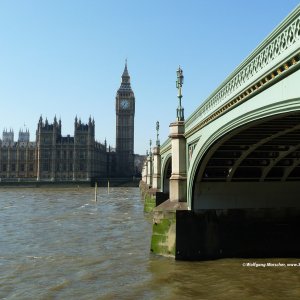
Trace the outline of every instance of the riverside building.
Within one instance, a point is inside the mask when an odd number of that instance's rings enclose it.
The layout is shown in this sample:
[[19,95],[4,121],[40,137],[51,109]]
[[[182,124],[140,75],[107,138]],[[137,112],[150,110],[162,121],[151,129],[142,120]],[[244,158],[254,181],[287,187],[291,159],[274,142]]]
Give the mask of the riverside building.
[[20,131],[18,140],[14,142],[14,132],[5,130],[0,141],[0,179],[5,180],[20,181],[25,179],[29,180],[44,181],[90,181],[99,178],[108,177],[109,174],[116,175],[111,173],[116,170],[113,163],[114,159],[114,155],[110,147],[107,148],[106,141],[103,145],[95,140],[95,122],[90,118],[86,125],[76,118],[74,124],[74,136],[62,136],[61,131],[61,120],[57,121],[55,116],[53,123],[49,123],[47,119],[44,121],[40,116],[36,132],[36,139],[33,143],[29,141],[29,131]]

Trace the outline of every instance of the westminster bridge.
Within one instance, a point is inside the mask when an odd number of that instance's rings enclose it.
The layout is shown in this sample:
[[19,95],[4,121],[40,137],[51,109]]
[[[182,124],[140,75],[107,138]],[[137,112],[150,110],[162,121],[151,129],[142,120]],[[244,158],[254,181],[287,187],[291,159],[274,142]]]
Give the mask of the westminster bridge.
[[154,209],[154,222],[151,248],[153,252],[174,256],[178,259],[202,259],[224,257],[234,257],[299,256],[300,250],[299,229],[300,203],[300,36],[300,5],[239,65],[239,67],[185,120],[181,104],[183,76],[180,67],[177,73],[177,82],[179,103],[176,120],[170,124],[170,136],[161,146],[158,139],[156,145],[150,152],[144,165],[142,182],[155,194],[164,196],[165,201]]

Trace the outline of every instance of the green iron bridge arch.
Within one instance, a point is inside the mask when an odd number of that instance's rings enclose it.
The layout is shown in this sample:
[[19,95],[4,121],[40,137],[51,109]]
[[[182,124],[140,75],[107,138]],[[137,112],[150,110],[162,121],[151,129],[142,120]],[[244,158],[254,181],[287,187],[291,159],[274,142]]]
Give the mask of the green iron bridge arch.
[[[185,121],[178,120],[170,125],[170,137],[160,148],[159,154],[161,159],[160,182],[153,188],[169,194],[169,203],[186,203],[186,210],[195,213],[205,210],[299,208],[300,180],[300,5],[249,55],[249,56]],[[208,253],[213,253],[218,244],[210,247]],[[180,257],[181,253],[176,250],[174,255]],[[176,249],[180,247],[176,241]],[[169,187],[165,185],[169,181]]]

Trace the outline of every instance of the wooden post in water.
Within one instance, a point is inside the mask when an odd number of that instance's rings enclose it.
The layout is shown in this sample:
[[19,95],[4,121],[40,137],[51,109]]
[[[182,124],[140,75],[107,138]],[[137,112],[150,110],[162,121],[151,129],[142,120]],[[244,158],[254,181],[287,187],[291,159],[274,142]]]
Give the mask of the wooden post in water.
[[95,182],[95,202],[97,202],[97,182]]
[[107,190],[108,195],[110,192],[110,183],[108,179]]

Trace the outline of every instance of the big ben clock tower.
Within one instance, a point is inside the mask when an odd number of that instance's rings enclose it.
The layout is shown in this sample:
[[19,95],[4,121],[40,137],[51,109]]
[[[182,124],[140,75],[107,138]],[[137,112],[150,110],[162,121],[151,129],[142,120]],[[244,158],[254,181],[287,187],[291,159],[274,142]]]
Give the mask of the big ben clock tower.
[[124,72],[123,70],[121,85],[117,92],[116,99],[116,144],[117,166],[117,170],[118,176],[127,177],[134,175],[134,125],[135,103],[135,99],[134,94],[131,88],[130,81],[130,77],[127,68],[127,59],[125,65]]

